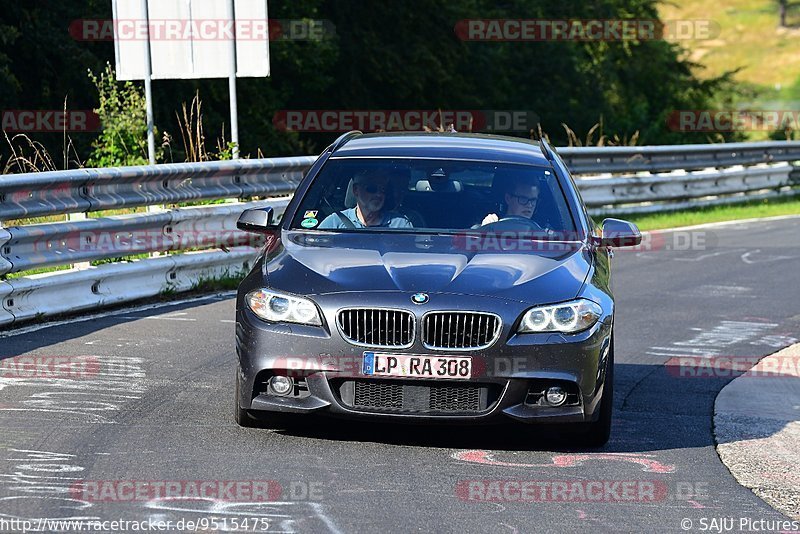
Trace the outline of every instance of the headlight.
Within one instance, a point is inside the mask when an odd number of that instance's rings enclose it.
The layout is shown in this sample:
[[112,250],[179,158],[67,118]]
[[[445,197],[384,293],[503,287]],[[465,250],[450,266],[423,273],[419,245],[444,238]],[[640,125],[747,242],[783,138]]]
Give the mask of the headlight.
[[598,321],[602,314],[602,308],[594,302],[583,299],[578,299],[573,301],[556,305],[533,308],[527,311],[523,316],[518,331],[522,333],[552,332],[575,333],[590,328]]
[[307,299],[262,289],[248,293],[245,299],[249,308],[260,318],[272,322],[288,322],[320,326],[321,320],[317,308],[314,303]]

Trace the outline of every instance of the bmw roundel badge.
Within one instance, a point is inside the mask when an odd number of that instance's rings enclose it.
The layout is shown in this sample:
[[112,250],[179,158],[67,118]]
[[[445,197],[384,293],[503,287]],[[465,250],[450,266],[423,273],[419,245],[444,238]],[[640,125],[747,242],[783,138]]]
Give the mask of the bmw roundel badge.
[[430,299],[429,295],[425,293],[415,293],[411,298],[412,302],[419,305],[427,303]]

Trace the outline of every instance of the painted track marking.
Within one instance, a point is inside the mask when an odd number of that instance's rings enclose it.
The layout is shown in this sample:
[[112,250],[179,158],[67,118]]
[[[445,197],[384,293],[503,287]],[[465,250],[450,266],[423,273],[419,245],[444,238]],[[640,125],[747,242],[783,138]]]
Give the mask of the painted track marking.
[[482,450],[460,451],[451,455],[455,460],[488,465],[510,467],[548,467],[568,468],[580,466],[587,460],[606,460],[632,463],[640,465],[645,472],[660,473],[673,473],[676,469],[674,465],[664,464],[652,459],[652,455],[643,454],[621,453],[575,454],[556,455],[551,458],[551,463],[532,464],[528,463],[515,463],[496,460],[490,452]]

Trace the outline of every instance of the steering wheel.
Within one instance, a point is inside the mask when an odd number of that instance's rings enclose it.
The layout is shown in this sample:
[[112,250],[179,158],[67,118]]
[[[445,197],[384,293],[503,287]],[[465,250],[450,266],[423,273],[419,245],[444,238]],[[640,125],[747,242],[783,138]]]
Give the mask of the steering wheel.
[[480,229],[493,230],[510,231],[544,232],[544,229],[536,222],[527,218],[515,216],[508,216],[491,223],[480,226]]

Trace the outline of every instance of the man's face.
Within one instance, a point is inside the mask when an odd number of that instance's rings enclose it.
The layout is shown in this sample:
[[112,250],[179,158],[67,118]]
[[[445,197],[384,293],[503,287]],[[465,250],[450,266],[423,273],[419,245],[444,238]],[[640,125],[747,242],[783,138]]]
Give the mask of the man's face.
[[518,184],[512,192],[505,194],[505,200],[507,207],[507,216],[514,216],[527,218],[531,218],[535,210],[536,204],[538,200],[538,189],[535,185],[525,184]]
[[359,183],[355,183],[353,187],[353,191],[359,207],[363,213],[370,213],[379,212],[384,206],[388,184],[388,177],[377,176],[375,177],[363,178]]

